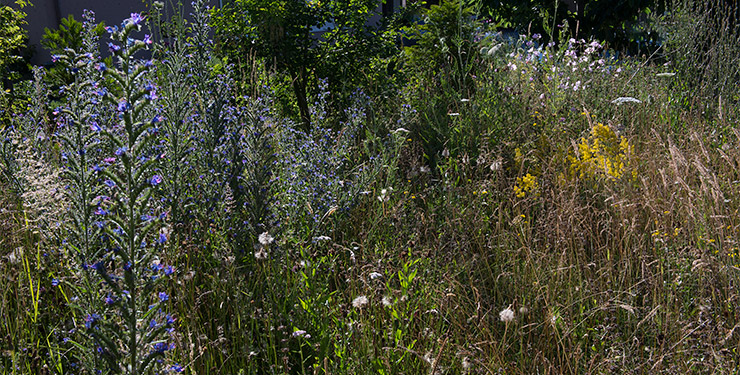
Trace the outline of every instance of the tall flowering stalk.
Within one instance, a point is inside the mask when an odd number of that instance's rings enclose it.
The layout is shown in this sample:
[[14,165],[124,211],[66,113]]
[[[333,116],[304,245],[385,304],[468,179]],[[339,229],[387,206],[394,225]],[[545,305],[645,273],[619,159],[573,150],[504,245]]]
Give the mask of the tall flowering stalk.
[[[62,162],[65,167],[63,177],[67,184],[67,194],[71,206],[67,228],[67,243],[84,270],[87,290],[93,290],[89,278],[87,265],[93,263],[99,258],[102,247],[100,241],[103,224],[96,212],[106,203],[107,197],[102,196],[102,188],[98,176],[101,166],[96,163],[101,154],[100,148],[102,144],[101,125],[109,117],[101,109],[101,98],[106,90],[100,86],[101,77],[97,44],[98,38],[92,29],[95,25],[93,12],[86,12],[84,16],[86,30],[84,50],[80,52],[67,49],[63,55],[53,55],[53,59],[67,68],[74,78],[73,82],[62,89],[68,102],[57,110],[58,131],[56,135],[62,147]],[[86,293],[87,298],[93,298],[93,293]],[[88,307],[94,305],[93,301],[88,300]]]
[[111,124],[97,128],[105,137],[113,154],[104,159],[105,168],[98,168],[105,194],[98,197],[101,202],[94,213],[104,221],[105,249],[92,266],[103,281],[106,308],[103,314],[88,312],[85,321],[86,331],[97,347],[97,351],[111,373],[137,374],[148,373],[157,358],[171,348],[164,335],[171,330],[175,320],[161,311],[161,307],[169,298],[164,292],[156,293],[161,276],[173,274],[174,270],[160,263],[155,255],[167,239],[167,233],[159,230],[165,215],[154,206],[153,191],[162,181],[162,177],[154,173],[160,155],[154,144],[160,117],[155,112],[152,104],[157,98],[157,90],[149,79],[154,62],[135,59],[134,55],[152,42],[147,34],[141,40],[133,38],[133,33],[140,30],[143,17],[135,13],[120,26],[107,27],[112,39],[107,45],[116,62],[115,67],[105,67],[102,63],[98,65],[103,74],[113,85],[102,93],[103,100],[116,109]]

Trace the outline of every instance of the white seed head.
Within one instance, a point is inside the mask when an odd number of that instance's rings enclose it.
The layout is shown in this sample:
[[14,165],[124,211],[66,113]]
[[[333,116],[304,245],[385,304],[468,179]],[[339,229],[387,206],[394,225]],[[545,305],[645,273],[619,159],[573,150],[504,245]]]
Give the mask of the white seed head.
[[505,323],[508,323],[513,321],[515,317],[514,311],[509,308],[506,308],[499,313],[500,320]]
[[259,235],[258,240],[260,243],[261,244],[265,246],[271,244],[274,240],[274,238],[267,232],[263,232],[263,233]]
[[352,305],[356,308],[361,308],[369,302],[368,298],[366,296],[362,295],[357,297],[352,301]]

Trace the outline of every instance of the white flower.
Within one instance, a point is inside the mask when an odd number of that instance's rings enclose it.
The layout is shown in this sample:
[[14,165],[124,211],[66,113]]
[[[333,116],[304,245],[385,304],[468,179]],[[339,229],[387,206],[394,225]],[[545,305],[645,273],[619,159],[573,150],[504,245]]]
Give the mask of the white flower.
[[259,235],[258,240],[260,243],[261,244],[266,246],[267,245],[271,244],[274,240],[274,238],[267,232],[263,232],[263,233]]
[[490,170],[496,172],[494,171],[498,171],[502,169],[502,162],[499,158],[498,160],[495,160],[490,166]]
[[388,194],[391,190],[392,192],[392,188],[383,188],[385,189],[381,189],[380,195],[377,197],[379,201],[383,202],[387,202],[389,200],[389,196]]
[[420,172],[423,173],[428,173],[430,172],[430,168],[427,166],[421,166],[420,168]]
[[266,259],[268,254],[267,253],[264,247],[260,246],[254,254],[254,255],[256,259]]
[[304,337],[308,339],[311,338],[311,335],[309,334],[304,330],[297,330],[292,333],[292,337]]
[[499,313],[500,320],[505,323],[508,323],[513,321],[515,317],[514,312],[514,311],[509,308],[506,308]]
[[632,97],[619,97],[615,99],[610,103],[620,105],[626,103],[642,103],[642,101]]
[[356,308],[361,308],[369,302],[368,298],[366,296],[362,295],[357,297],[352,301],[352,305]]
[[331,241],[331,237],[322,235],[322,236],[315,237],[313,238],[314,242],[318,242]]
[[386,307],[390,307],[392,304],[390,297],[386,296],[384,296],[381,301],[382,305]]
[[383,275],[377,272],[371,272],[369,276],[370,276],[371,280],[378,279],[376,278],[381,278]]
[[397,129],[393,131],[391,132],[393,133],[410,133],[410,131],[404,128],[401,127]]

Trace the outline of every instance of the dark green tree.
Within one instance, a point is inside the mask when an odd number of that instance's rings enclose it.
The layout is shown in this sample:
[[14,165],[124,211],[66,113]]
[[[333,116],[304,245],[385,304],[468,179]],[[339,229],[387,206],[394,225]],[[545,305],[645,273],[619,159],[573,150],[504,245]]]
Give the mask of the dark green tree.
[[289,76],[303,123],[307,126],[311,123],[307,89],[310,81],[317,76],[329,79],[330,87],[335,88],[355,78],[359,70],[368,65],[371,58],[387,45],[383,39],[378,26],[367,23],[382,0],[235,0],[219,10],[214,18],[219,50],[235,61],[243,61],[246,56],[257,55],[270,67]]

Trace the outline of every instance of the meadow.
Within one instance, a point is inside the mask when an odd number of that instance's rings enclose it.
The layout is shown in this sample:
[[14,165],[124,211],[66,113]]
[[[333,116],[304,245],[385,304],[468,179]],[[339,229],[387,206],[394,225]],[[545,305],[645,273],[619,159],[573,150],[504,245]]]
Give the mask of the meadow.
[[[394,49],[342,83],[319,75],[283,74],[255,55],[229,59],[218,26],[224,19],[197,0],[189,22],[159,18],[155,5],[146,16],[136,13],[118,25],[98,26],[92,11],[84,13],[77,48],[57,48],[52,67],[33,67],[33,77],[2,97],[0,173],[0,374],[513,374],[692,373],[737,374],[740,367],[740,128],[737,8],[712,0],[704,7],[679,0],[652,25],[664,38],[651,55],[617,53],[603,42],[573,33],[570,25],[553,22],[549,35],[522,32],[520,38],[505,37],[496,26],[453,0],[428,12],[416,45]],[[294,94],[298,77],[307,85],[306,99]]]

